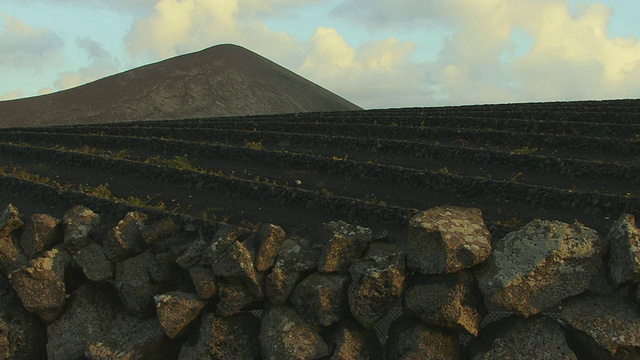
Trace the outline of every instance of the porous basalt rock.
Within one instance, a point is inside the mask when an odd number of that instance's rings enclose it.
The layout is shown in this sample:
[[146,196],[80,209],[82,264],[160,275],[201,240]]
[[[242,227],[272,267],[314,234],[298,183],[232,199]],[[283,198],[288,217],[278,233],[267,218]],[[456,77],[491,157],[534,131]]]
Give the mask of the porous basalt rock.
[[142,238],[145,244],[150,245],[156,242],[169,237],[175,234],[177,230],[177,226],[171,217],[167,217],[149,226],[145,227],[142,231]]
[[158,318],[168,337],[174,339],[182,335],[190,324],[195,320],[206,305],[206,301],[200,299],[197,295],[178,291],[154,295],[154,299]]
[[259,339],[260,325],[260,319],[254,315],[247,313],[238,314],[224,318],[219,318],[210,313],[204,315],[201,324],[196,344],[194,345],[184,344],[178,359],[182,360],[201,359],[205,360],[224,359],[255,359],[260,358],[260,343]]
[[13,287],[22,301],[24,307],[29,311],[35,313],[48,323],[56,319],[62,310],[66,299],[65,276],[65,270],[71,259],[70,255],[65,251],[57,249],[53,249],[48,251],[44,252],[42,256],[31,260],[27,266],[20,268],[9,275],[9,278]]
[[469,269],[458,273],[438,276],[415,275],[410,278],[403,299],[403,303],[406,314],[419,318],[424,322],[452,329],[475,336],[477,335],[481,324],[487,312],[484,306],[482,297],[475,284],[474,279]]
[[330,360],[369,360],[384,359],[384,349],[378,340],[375,331],[366,329],[355,321],[350,319],[345,319],[340,322],[329,337],[329,345],[333,351]]
[[318,325],[324,326],[328,326],[340,320],[349,314],[349,309],[347,291],[351,280],[347,274],[332,274],[314,273],[303,280],[298,284],[291,294],[290,301],[296,308],[298,312],[307,322]]
[[349,270],[352,281],[348,291],[349,306],[353,317],[366,328],[372,328],[376,322],[388,313],[400,300],[405,285],[406,271],[406,255],[400,251],[384,256],[380,256],[373,250],[368,257],[354,261]]
[[444,207],[437,207],[421,212],[410,219],[407,249],[407,266],[424,274],[438,274],[453,273],[473,266],[485,261],[491,252],[491,236],[482,218],[482,213],[479,209],[454,207],[448,206]]
[[318,271],[323,272],[345,272],[353,260],[359,258],[363,255],[372,239],[373,233],[370,229],[347,223],[343,221],[338,221],[325,224],[322,231],[322,241],[325,245],[318,261]]
[[0,278],[0,359],[21,360],[43,359],[46,358],[46,343],[47,339],[46,328],[36,315],[30,313],[22,307],[20,300],[13,290],[8,282],[4,278]]
[[535,315],[525,319],[515,315],[494,322],[484,327],[478,339],[472,339],[468,347],[471,360],[492,359],[561,359],[571,360],[578,359],[569,346],[563,330],[556,321],[543,315]]
[[59,220],[47,214],[33,214],[24,226],[24,231],[20,240],[20,244],[25,254],[28,258],[32,258],[37,254],[43,251],[51,248],[55,245],[63,241],[63,232],[61,224]]
[[258,247],[256,252],[255,265],[257,271],[264,271],[273,266],[281,245],[286,236],[284,231],[280,226],[271,224],[262,224],[259,228],[257,232]]
[[73,254],[74,254],[89,244],[92,240],[92,234],[99,225],[100,221],[100,216],[94,212],[92,210],[81,205],[77,205],[63,214],[64,242],[66,250]]
[[19,212],[17,208],[11,204],[8,204],[6,208],[0,214],[0,239],[8,235],[15,230],[21,228],[24,224],[20,217]]
[[317,258],[320,253],[321,245],[312,244],[308,239],[300,237],[293,237],[285,240],[282,244],[276,261],[270,273],[266,276],[265,283],[265,294],[271,303],[276,304],[282,304],[288,299],[291,293],[300,277],[300,274],[316,269],[317,265]]
[[139,317],[130,315],[123,313],[119,313],[111,324],[111,329],[100,340],[88,342],[88,349],[85,353],[86,358],[91,359],[132,359],[173,359],[177,358],[179,350],[178,343],[167,341],[165,332],[156,317],[141,319]]
[[209,299],[216,295],[218,291],[218,282],[213,271],[210,266],[207,266],[198,264],[189,268],[189,274],[196,290],[200,298],[205,299]]
[[12,233],[0,238],[0,273],[7,275],[22,266],[26,265],[27,259],[22,250],[19,244],[19,238],[14,234]]
[[572,336],[591,357],[598,359],[607,359],[611,358],[632,359],[640,358],[640,312],[637,305],[625,298],[600,295],[591,295],[587,294],[570,299],[563,303],[560,319],[569,327]]
[[534,220],[519,230],[510,233],[494,245],[494,249],[486,265],[479,270],[477,276],[480,289],[486,301],[503,308],[515,311],[525,316],[536,314],[557,304],[564,299],[581,293],[587,288],[601,266],[603,248],[601,240],[595,231],[578,223],[571,225],[557,221]]
[[385,345],[386,349],[386,359],[461,359],[461,352],[457,334],[451,331],[427,325],[416,319],[400,318],[392,323],[389,329],[387,341]]
[[260,341],[263,359],[268,360],[293,359],[319,359],[329,355],[329,349],[327,345],[315,329],[303,320],[297,313],[294,307],[287,305],[275,305],[268,308],[262,316],[260,331]]
[[245,285],[241,284],[233,284],[225,282],[220,282],[218,285],[218,301],[216,305],[216,309],[215,314],[220,317],[227,317],[235,314],[248,305],[260,299],[251,293]]
[[55,321],[47,326],[47,354],[49,359],[56,360],[77,359],[83,357],[88,348],[87,344],[94,341],[100,341],[108,332],[117,314],[122,308],[117,299],[117,295],[110,286],[101,286],[89,283],[84,283],[70,297],[68,306],[64,313]]
[[114,278],[114,265],[107,258],[103,247],[95,243],[91,243],[83,248],[73,255],[73,258],[82,269],[87,278],[92,281],[106,281]]
[[155,287],[151,280],[149,269],[153,262],[153,254],[145,251],[144,253],[117,263],[115,267],[115,286],[118,291],[121,300],[127,310],[134,314],[143,315],[147,315],[153,312],[153,296],[155,291]]
[[607,238],[607,242],[609,247],[609,276],[614,286],[619,286],[626,283],[640,283],[640,232],[635,223],[635,217],[630,214],[623,214],[612,226]]
[[258,275],[256,272],[251,254],[243,242],[236,241],[227,247],[227,249],[219,258],[215,259],[212,265],[213,273],[217,276],[223,277],[230,282],[235,282],[245,284],[249,290],[255,297],[263,297],[263,290],[261,284],[258,279]]
[[103,246],[108,259],[113,262],[119,262],[140,253],[144,250],[144,243],[141,235],[144,228],[144,223],[147,218],[145,214],[138,212],[131,212],[126,214],[124,218],[112,229],[108,231],[103,240]]
[[207,265],[211,265],[219,259],[228,249],[231,245],[241,240],[251,233],[246,229],[235,225],[225,224],[219,229],[213,237],[208,247],[203,254],[203,263]]

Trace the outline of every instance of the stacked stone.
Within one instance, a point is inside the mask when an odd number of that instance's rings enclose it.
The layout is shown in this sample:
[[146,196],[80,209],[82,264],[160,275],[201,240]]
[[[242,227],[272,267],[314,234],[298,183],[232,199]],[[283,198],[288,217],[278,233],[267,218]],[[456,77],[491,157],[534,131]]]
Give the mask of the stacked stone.
[[[500,239],[492,239],[478,208],[437,207],[419,213],[409,221],[408,241],[400,243],[383,236],[374,237],[372,230],[340,221],[326,223],[317,241],[297,236],[287,237],[283,229],[271,223],[252,228],[223,224],[211,238],[201,238],[186,244],[171,217],[151,223],[143,213],[130,212],[114,227],[101,226],[99,216],[81,205],[66,212],[61,220],[39,213],[25,220],[11,204],[0,215],[0,269],[8,281],[0,294],[6,304],[0,313],[0,357],[10,359],[47,358],[262,359],[336,359],[640,358],[640,255],[639,232],[631,215],[622,215],[604,240],[585,225],[536,220]],[[511,312],[510,316],[485,325],[488,309]],[[376,333],[398,307],[403,312],[382,336]],[[599,272],[606,273],[607,283],[597,282]]]

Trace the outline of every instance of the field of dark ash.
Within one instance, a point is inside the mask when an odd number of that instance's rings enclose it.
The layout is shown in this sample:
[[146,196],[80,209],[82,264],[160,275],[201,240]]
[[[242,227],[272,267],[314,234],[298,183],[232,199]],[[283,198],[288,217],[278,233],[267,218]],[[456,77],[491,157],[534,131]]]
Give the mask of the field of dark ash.
[[481,208],[487,225],[496,236],[536,218],[572,222],[577,220],[605,235],[612,222],[623,212],[640,216],[640,100],[569,102],[396,109],[179,120],[36,128],[0,129],[0,203],[16,205],[24,214],[43,212],[58,216],[72,204],[107,206],[116,218],[131,209],[141,207],[213,221],[280,224],[288,234],[317,234],[323,223],[334,220],[349,221],[403,239],[408,219],[417,211],[440,205],[450,205]]

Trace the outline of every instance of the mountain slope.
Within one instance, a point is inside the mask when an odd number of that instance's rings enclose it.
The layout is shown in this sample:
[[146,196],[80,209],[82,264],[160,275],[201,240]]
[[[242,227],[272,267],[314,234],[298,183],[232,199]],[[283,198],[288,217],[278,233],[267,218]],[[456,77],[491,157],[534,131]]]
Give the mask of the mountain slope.
[[131,70],[71,89],[37,97],[0,102],[0,127],[61,125],[66,124],[88,124],[137,120],[165,119],[304,112],[356,110],[361,108],[267,59],[240,46],[226,44],[216,46],[194,53],[180,56]]

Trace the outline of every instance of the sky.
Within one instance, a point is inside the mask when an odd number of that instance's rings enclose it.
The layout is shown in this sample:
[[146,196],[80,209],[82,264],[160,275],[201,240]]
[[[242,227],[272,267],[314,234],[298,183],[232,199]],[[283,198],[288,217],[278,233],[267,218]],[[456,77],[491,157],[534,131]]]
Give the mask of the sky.
[[640,28],[637,24],[640,0],[581,1],[577,0],[0,0],[0,100],[30,97],[67,89],[133,68],[224,43],[240,44],[365,108],[378,108],[597,99],[640,98]]

